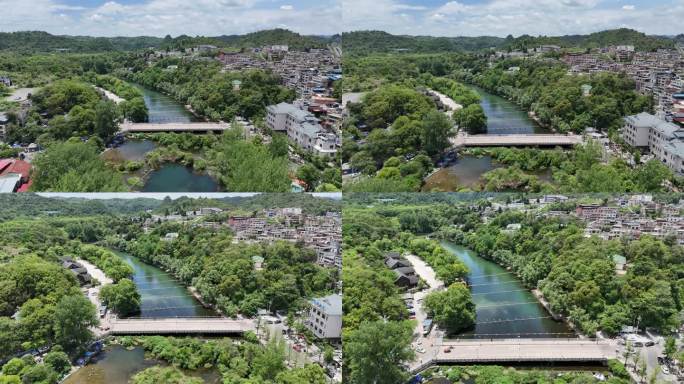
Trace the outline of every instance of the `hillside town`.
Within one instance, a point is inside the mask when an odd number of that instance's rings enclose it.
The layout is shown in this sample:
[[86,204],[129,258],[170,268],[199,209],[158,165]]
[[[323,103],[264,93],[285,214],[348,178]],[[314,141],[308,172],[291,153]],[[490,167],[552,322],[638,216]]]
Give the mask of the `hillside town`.
[[636,51],[634,46],[628,45],[601,48],[589,53],[568,53],[562,56],[561,60],[569,66],[569,71],[574,74],[589,74],[605,72],[625,73],[635,81],[637,91],[645,95],[652,95],[655,106],[656,116],[660,119],[684,124],[684,95],[682,91],[684,87],[684,57],[681,49],[660,49],[655,52]]
[[[217,208],[205,207],[200,209],[179,213],[165,215],[153,214],[144,221],[143,229],[148,232],[156,223],[169,222],[186,222],[196,226],[216,228],[225,227],[231,228],[235,235],[234,242],[264,242],[287,241],[301,244],[315,251],[318,265],[341,269],[342,265],[341,248],[341,216],[339,212],[327,212],[323,215],[313,215],[305,213],[301,208],[265,209],[248,216],[241,216],[229,214],[224,214],[224,210]],[[164,241],[172,241],[179,235],[176,233],[166,233]]]

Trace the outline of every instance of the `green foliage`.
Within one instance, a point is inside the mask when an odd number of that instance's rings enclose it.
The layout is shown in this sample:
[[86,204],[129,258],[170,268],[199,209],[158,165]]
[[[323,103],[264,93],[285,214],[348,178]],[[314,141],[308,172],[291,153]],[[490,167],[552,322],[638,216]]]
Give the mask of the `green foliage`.
[[454,121],[458,124],[459,128],[464,130],[471,134],[479,134],[485,132],[487,125],[487,118],[481,105],[477,104],[472,104],[454,112],[453,117]]
[[139,312],[140,308],[140,295],[137,290],[135,283],[128,279],[124,278],[115,284],[109,284],[102,287],[99,296],[103,303],[113,310],[120,316],[124,317]]
[[[206,229],[187,227],[176,227],[172,229],[179,233],[179,237],[172,245],[159,239],[171,228],[163,226],[148,234],[142,234],[133,241],[126,244],[126,251],[148,262],[168,269],[181,280],[194,286],[206,302],[218,305],[221,310],[237,307],[243,315],[255,315],[258,309],[269,307],[273,310],[289,310],[305,305],[303,298],[327,293],[333,280],[332,270],[314,264],[316,257],[313,251],[288,243],[277,243],[270,245],[231,244],[232,237],[225,231],[215,231]],[[265,258],[263,270],[255,270],[251,258],[255,255],[260,255]]]
[[201,384],[205,382],[201,379],[187,376],[177,368],[173,367],[162,367],[154,366],[146,369],[134,375],[132,379],[132,384]]
[[437,324],[449,334],[456,334],[474,326],[475,322],[475,307],[469,290],[464,283],[454,283],[443,291],[436,291],[431,293],[425,297],[423,304],[427,314],[432,317]]
[[288,177],[288,161],[286,157],[273,157],[267,146],[244,140],[242,132],[238,127],[225,132],[213,159],[220,172],[222,182],[228,190],[237,192],[256,191],[281,192],[289,192],[291,183]]
[[[163,59],[148,67],[142,67],[140,71],[120,71],[115,74],[135,83],[166,93],[184,105],[191,105],[193,111],[214,121],[222,120],[231,121],[238,116],[250,119],[265,116],[265,106],[292,101],[295,96],[294,91],[280,85],[279,79],[276,75],[260,70],[234,71],[223,73],[221,64],[217,61]],[[235,90],[232,83],[235,79],[241,81],[240,90]],[[168,65],[178,65],[177,70],[167,70]]]
[[61,351],[57,351],[53,350],[45,355],[44,363],[52,368],[57,373],[62,376],[67,374],[71,369],[71,363],[69,358],[67,354]]
[[78,353],[82,351],[85,345],[92,340],[93,335],[89,328],[95,326],[99,323],[95,307],[88,299],[81,295],[75,296],[64,296],[57,304],[55,310],[55,322],[54,326],[55,336],[55,341],[64,347],[65,351]]
[[350,383],[359,384],[393,384],[405,381],[408,375],[401,366],[405,363],[412,360],[414,354],[410,344],[412,336],[413,326],[412,322],[389,322],[377,321],[362,323],[358,329],[345,333],[343,341],[344,355],[351,373],[348,379]]
[[70,141],[69,142],[54,144],[41,153],[37,155],[34,161],[33,181],[32,190],[37,191],[85,192],[113,192],[126,190],[121,176],[106,166],[104,162],[99,156],[96,148],[92,144]]
[[74,252],[75,256],[82,258],[92,263],[104,272],[106,276],[110,278],[116,283],[133,275],[134,271],[132,267],[124,261],[115,253],[107,249],[97,246],[77,243],[73,245],[72,252]]

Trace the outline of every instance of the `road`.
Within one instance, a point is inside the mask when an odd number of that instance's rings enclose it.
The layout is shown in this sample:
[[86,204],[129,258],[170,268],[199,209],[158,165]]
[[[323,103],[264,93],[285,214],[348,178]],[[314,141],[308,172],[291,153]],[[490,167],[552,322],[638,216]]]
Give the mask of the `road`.
[[449,116],[453,115],[454,112],[463,108],[463,106],[457,103],[449,97],[437,91],[432,89],[428,89],[428,93],[430,93],[438,97],[441,103],[445,106],[447,110],[445,113]]
[[436,277],[436,274],[432,268],[424,261],[417,256],[413,255],[406,255],[406,258],[412,265],[417,274],[428,284],[431,290],[436,290],[444,287],[444,283]]
[[[88,274],[100,282],[99,285],[87,288],[87,298],[98,308],[100,308],[101,304],[99,297],[100,290],[105,285],[113,283],[113,280],[107,277],[104,272],[91,263],[83,259],[77,259],[76,261],[82,265],[87,270]],[[100,318],[100,326],[91,330],[95,333],[94,334],[98,337],[106,332],[110,328],[111,320],[111,313],[109,310],[104,318]]]
[[422,307],[423,300],[429,293],[444,288],[444,283],[436,277],[435,271],[424,261],[417,256],[413,255],[406,255],[405,257],[411,264],[418,275],[428,284],[429,288],[415,293],[413,296],[413,308],[415,312],[415,319],[417,323],[413,333],[416,339],[413,344],[414,349],[419,350],[425,350],[424,354],[416,351],[416,359],[408,366],[412,369],[422,364],[427,361],[434,359],[438,353],[443,335],[443,332],[434,327],[433,330],[427,337],[423,336],[423,321],[428,318]]
[[112,101],[117,104],[121,103],[122,102],[126,100],[113,93],[103,88],[99,87],[95,87],[96,89],[104,94],[106,98]]
[[[648,347],[633,347],[634,351],[640,355],[640,360],[645,361],[647,366],[646,381],[650,378],[655,369],[659,369],[660,365],[658,362],[657,357],[663,355],[664,345],[664,340],[660,337],[656,336],[651,338],[657,343],[655,345]],[[658,374],[657,381],[659,383],[678,383],[676,376],[672,375],[666,375],[662,371]],[[630,359],[630,364],[628,369],[634,380],[638,381],[639,377],[634,370],[634,358],[633,355]],[[616,349],[620,360],[624,363],[624,353],[626,346],[624,345],[618,345]]]

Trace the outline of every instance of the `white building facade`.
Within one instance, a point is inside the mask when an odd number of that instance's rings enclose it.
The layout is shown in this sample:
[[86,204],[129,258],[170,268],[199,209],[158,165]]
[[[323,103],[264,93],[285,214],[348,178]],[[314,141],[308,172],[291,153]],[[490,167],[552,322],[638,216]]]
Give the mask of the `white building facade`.
[[310,301],[310,305],[309,314],[305,324],[308,329],[312,331],[315,336],[322,339],[337,339],[341,338],[342,322],[342,296],[338,294],[334,294],[320,298],[315,298]]
[[684,173],[684,129],[673,123],[667,122],[647,113],[640,113],[640,114],[629,116],[625,118],[625,124],[622,131],[622,136],[626,143],[637,148],[646,148],[659,160],[674,172],[679,173]]

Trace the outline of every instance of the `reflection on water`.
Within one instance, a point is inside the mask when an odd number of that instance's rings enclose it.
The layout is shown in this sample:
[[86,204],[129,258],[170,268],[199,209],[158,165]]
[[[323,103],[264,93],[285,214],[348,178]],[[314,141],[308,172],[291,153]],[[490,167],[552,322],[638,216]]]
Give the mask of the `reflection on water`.
[[518,106],[502,97],[490,93],[481,88],[474,86],[470,87],[479,94],[481,99],[481,105],[487,117],[487,134],[514,134],[537,133],[548,133],[548,131],[540,126],[528,116],[527,112],[523,110]]
[[449,242],[443,242],[443,246],[449,251],[457,255],[469,268],[469,280],[474,303],[476,304],[477,324],[474,330],[459,335],[459,337],[490,338],[547,338],[556,337],[567,338],[576,336],[565,323],[554,321],[530,291],[526,289],[516,276],[494,263],[476,255],[473,251]]
[[153,123],[190,122],[199,120],[182,105],[171,97],[140,85],[134,84],[134,85],[143,92],[145,103],[148,109],[149,122]]
[[127,140],[120,146],[111,150],[113,158],[119,158],[126,161],[145,161],[145,154],[155,149],[157,145],[153,142],[148,140]]
[[195,173],[192,168],[184,166],[180,164],[165,163],[157,170],[151,172],[141,192],[218,192],[220,189],[218,182],[208,175]]
[[[160,360],[145,358],[145,352],[140,346],[129,350],[119,345],[114,345],[108,347],[95,358],[93,362],[81,368],[65,380],[63,384],[128,384],[133,376],[137,373],[147,368],[157,365],[166,366],[168,364]],[[195,371],[185,371],[187,375],[198,377],[202,378],[207,384],[218,384],[221,382],[219,374],[216,370],[203,369]]]
[[205,308],[190,294],[188,290],[171,275],[156,267],[145,263],[128,253],[116,251],[116,253],[134,268],[132,279],[136,284],[141,295],[141,308],[140,317],[160,317],[164,318],[173,317],[197,317],[218,316],[212,310]]

